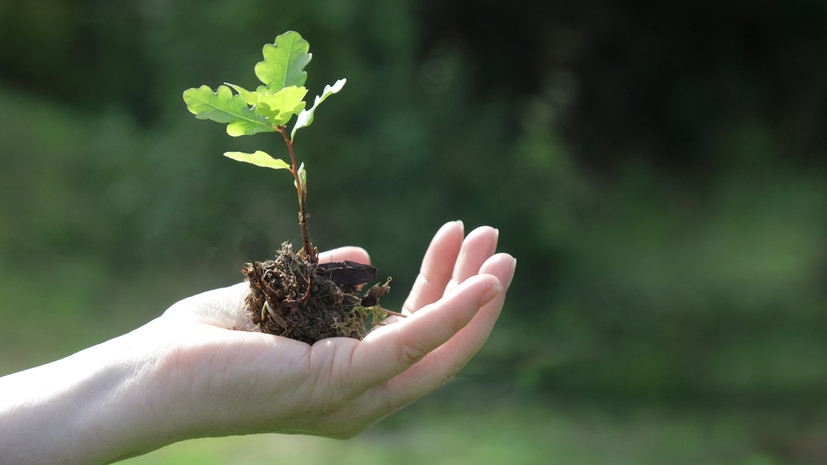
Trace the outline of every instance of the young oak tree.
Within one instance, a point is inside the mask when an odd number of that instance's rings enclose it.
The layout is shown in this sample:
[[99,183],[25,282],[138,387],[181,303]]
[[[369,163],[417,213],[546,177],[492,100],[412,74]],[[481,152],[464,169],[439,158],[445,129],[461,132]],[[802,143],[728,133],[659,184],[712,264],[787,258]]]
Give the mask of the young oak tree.
[[[256,64],[254,70],[256,75],[263,84],[253,92],[233,84],[220,85],[215,92],[206,85],[184,91],[183,97],[189,110],[200,119],[208,119],[221,123],[227,123],[227,133],[234,137],[265,132],[279,132],[283,137],[287,147],[291,163],[275,158],[260,150],[253,153],[227,152],[223,155],[232,159],[274,169],[286,169],[292,174],[297,191],[300,210],[299,220],[304,247],[303,251],[311,263],[317,263],[316,249],[312,246],[307,229],[306,187],[306,171],[303,163],[298,167],[293,147],[296,131],[312,124],[315,112],[319,105],[331,95],[340,91],[346,83],[346,79],[341,79],[331,86],[326,85],[321,95],[315,97],[314,105],[308,109],[304,100],[307,90],[304,86],[307,76],[304,67],[310,62],[309,43],[296,32],[290,31],[277,37],[275,43],[265,45],[263,49],[264,60]],[[298,116],[288,137],[286,125],[294,115]],[[238,94],[233,94],[230,88],[234,89]]]
[[[307,172],[303,163],[298,165],[294,151],[294,143],[297,131],[312,124],[317,107],[331,95],[339,92],[345,84],[345,78],[325,86],[321,94],[315,97],[312,107],[308,108],[304,99],[308,91],[304,86],[307,78],[305,67],[311,59],[308,42],[296,32],[288,31],[263,48],[263,60],[255,65],[255,74],[263,84],[251,91],[227,82],[214,91],[206,85],[185,90],[183,98],[189,110],[198,118],[227,124],[227,133],[234,137],[265,132],[279,132],[285,142],[290,159],[290,163],[259,150],[253,153],[227,152],[223,155],[232,159],[267,168],[290,171],[296,188],[299,206],[299,224],[304,246],[298,254],[292,252],[292,246],[285,243],[275,260],[248,263],[242,270],[251,287],[247,300],[252,322],[262,331],[290,337],[310,343],[326,337],[342,336],[361,338],[365,333],[365,327],[380,321],[387,313],[379,305],[379,298],[388,291],[390,278],[382,285],[373,285],[362,298],[355,295],[359,287],[375,279],[376,269],[370,266],[347,261],[337,263],[319,264],[317,252],[310,239],[307,226]],[[287,125],[295,115],[295,120],[289,133]]]

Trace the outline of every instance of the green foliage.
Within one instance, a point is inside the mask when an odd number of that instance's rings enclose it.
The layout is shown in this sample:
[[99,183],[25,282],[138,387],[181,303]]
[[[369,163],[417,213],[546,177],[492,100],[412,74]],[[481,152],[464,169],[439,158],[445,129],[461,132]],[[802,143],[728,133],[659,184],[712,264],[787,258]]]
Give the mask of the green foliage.
[[322,94],[322,95],[315,97],[314,104],[309,110],[302,110],[298,115],[297,120],[291,133],[291,139],[295,137],[295,134],[298,129],[309,126],[314,121],[314,113],[319,104],[321,103],[331,95],[340,91],[343,87],[347,79],[340,79],[332,86],[326,85]]
[[239,96],[234,96],[229,88],[222,85],[214,93],[208,86],[204,85],[196,89],[189,89],[184,92],[184,99],[190,111],[200,119],[207,119],[222,123],[228,123],[227,130],[228,134],[234,137],[268,131],[275,131],[265,115],[260,111],[248,107],[244,99]]
[[[218,87],[215,93],[207,86],[185,90],[183,97],[189,110],[200,119],[208,119],[221,123],[228,123],[227,132],[232,136],[250,135],[258,133],[279,131],[296,115],[300,116],[290,135],[291,140],[299,128],[312,124],[316,107],[331,94],[339,92],[345,84],[345,79],[338,80],[333,86],[327,85],[321,95],[316,97],[312,108],[306,111],[304,98],[308,90],[303,86],[308,76],[304,68],[313,56],[308,52],[310,44],[296,32],[290,31],[277,37],[275,43],[265,45],[263,49],[264,60],[255,65],[255,75],[265,84],[252,91],[247,90],[238,85],[227,83]],[[238,93],[233,95],[230,88]],[[240,161],[248,161],[242,157]]]
[[253,153],[235,152],[226,152],[224,155],[229,158],[240,161],[256,165],[257,166],[275,169],[290,169],[290,165],[286,162],[280,159],[276,159],[262,151],[257,151]]
[[303,86],[308,75],[303,69],[309,62],[312,56],[309,52],[309,43],[296,32],[291,31],[278,36],[275,43],[265,45],[263,49],[264,61],[257,63],[255,67],[255,75],[271,89],[279,89],[290,86]]
[[[263,49],[264,60],[255,65],[255,74],[264,84],[253,92],[234,84],[220,85],[215,93],[207,86],[186,90],[183,96],[189,110],[200,119],[208,119],[221,123],[228,123],[227,131],[231,136],[250,135],[261,132],[280,132],[286,143],[291,163],[275,159],[263,151],[251,153],[239,152],[228,152],[224,155],[235,160],[273,169],[286,169],[294,176],[294,185],[297,189],[300,211],[299,222],[304,243],[304,250],[311,262],[315,262],[316,256],[307,231],[306,186],[306,171],[303,163],[298,167],[293,148],[293,140],[298,129],[309,126],[313,121],[316,108],[329,96],[340,91],[345,83],[345,79],[338,80],[333,86],[327,85],[320,96],[315,97],[313,108],[305,110],[306,104],[304,100],[307,90],[304,86],[308,74],[303,69],[310,62],[309,44],[297,32],[289,31],[277,37],[274,43],[265,45]],[[299,116],[288,138],[285,126],[295,114]],[[230,87],[236,91],[238,95],[233,95]]]
[[285,88],[274,94],[267,92],[258,95],[258,104],[256,108],[276,125],[279,126],[286,124],[293,115],[303,110],[305,106],[303,99],[308,91],[303,87],[290,86]]

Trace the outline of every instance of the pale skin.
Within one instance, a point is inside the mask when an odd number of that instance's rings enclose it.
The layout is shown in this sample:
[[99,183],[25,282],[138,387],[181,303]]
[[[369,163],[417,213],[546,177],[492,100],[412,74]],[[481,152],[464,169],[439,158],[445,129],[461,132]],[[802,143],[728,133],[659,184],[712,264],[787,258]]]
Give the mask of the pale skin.
[[[395,320],[374,330],[363,340],[336,338],[321,340],[312,346],[293,340],[260,333],[232,330],[243,325],[243,299],[248,289],[244,283],[199,294],[174,304],[159,317],[134,331],[52,363],[0,378],[0,463],[99,464],[139,455],[181,440],[199,437],[262,433],[291,433],[350,439],[377,421],[425,395],[454,377],[486,341],[499,315],[517,262],[507,254],[495,253],[498,231],[482,226],[465,237],[461,222],[450,222],[438,231],[425,254],[420,272],[401,311],[408,317],[391,317]],[[321,254],[320,261],[350,260],[369,263],[368,253],[358,247],[345,247]]]

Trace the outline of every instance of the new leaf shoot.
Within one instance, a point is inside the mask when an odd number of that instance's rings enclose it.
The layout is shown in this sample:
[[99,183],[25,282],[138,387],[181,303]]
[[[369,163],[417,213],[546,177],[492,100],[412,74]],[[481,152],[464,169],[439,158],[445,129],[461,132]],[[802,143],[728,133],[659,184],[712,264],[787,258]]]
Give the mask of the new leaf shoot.
[[[313,106],[308,110],[304,99],[307,93],[305,86],[307,74],[304,68],[310,62],[309,43],[296,32],[290,31],[278,36],[273,44],[263,46],[263,60],[255,65],[254,73],[263,84],[253,92],[234,84],[226,83],[217,87],[215,91],[206,85],[186,90],[183,94],[183,98],[190,112],[200,119],[207,119],[226,124],[227,133],[234,137],[265,132],[279,132],[283,136],[290,158],[290,163],[273,157],[260,150],[253,153],[229,152],[223,154],[229,158],[267,168],[288,170],[293,176],[298,195],[300,210],[300,226],[304,243],[304,251],[311,263],[317,261],[316,252],[310,241],[306,224],[306,172],[303,164],[297,164],[293,148],[293,142],[297,130],[312,124],[317,106],[331,95],[340,91],[347,80],[341,79],[332,85],[326,85],[321,95],[315,97]],[[295,114],[297,119],[289,135],[286,126]]]

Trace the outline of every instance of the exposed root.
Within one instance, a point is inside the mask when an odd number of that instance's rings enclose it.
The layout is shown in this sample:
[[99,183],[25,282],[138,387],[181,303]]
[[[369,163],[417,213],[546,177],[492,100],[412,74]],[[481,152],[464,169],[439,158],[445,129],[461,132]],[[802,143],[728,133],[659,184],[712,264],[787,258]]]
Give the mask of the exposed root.
[[285,243],[274,260],[248,263],[242,271],[251,288],[246,300],[251,320],[262,332],[287,337],[311,344],[321,339],[332,337],[347,337],[361,339],[369,329],[379,323],[386,317],[386,312],[379,306],[379,297],[388,291],[390,278],[386,284],[373,286],[364,297],[357,296],[357,285],[338,283],[316,271],[317,266],[304,259],[303,255],[293,252],[291,244]]

